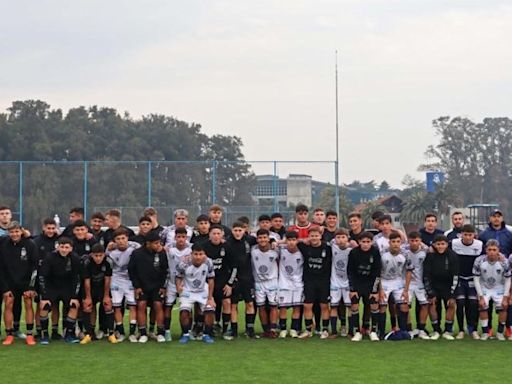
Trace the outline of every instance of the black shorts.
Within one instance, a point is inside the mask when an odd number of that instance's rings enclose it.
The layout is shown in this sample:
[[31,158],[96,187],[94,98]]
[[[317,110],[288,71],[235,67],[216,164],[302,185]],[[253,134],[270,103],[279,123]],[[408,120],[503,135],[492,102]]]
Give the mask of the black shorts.
[[[448,300],[453,299],[455,298],[454,294],[451,293],[451,287],[447,286],[448,287],[444,287],[440,286],[442,287],[433,287],[434,295],[436,298],[438,302],[439,302],[443,301],[445,306],[446,308],[447,306]],[[431,297],[430,295],[429,298]]]
[[316,303],[316,302],[324,304],[328,303],[330,298],[330,280],[315,280],[313,281],[304,281],[304,303]]
[[255,294],[254,281],[250,280],[244,280],[238,280],[233,287],[233,291],[231,301],[233,304],[237,304],[241,300],[245,302],[253,302],[255,298]]
[[160,295],[159,289],[153,289],[155,290],[145,291],[143,290],[141,294],[138,298],[135,299],[138,301],[147,301],[149,305],[155,302],[162,302],[165,298],[165,296]]
[[459,279],[459,282],[454,294],[455,298],[459,300],[461,299],[465,299],[478,300],[478,296],[474,285],[474,281],[471,279],[472,280]]
[[47,290],[47,293],[40,299],[42,300],[46,300],[50,301],[52,305],[58,305],[60,301],[61,303],[62,301],[64,308],[68,308],[72,299],[76,298],[76,297],[73,292],[68,291],[64,290]]
[[[104,295],[104,291],[102,290],[96,290],[92,289],[91,292],[91,297],[93,305],[99,303],[103,303]],[[85,295],[84,298],[85,300]]]
[[223,291],[224,287],[227,283],[226,281],[218,281],[220,282],[215,281],[213,296],[214,299],[217,305],[221,304],[223,299],[230,298],[232,297],[230,296],[226,296]]

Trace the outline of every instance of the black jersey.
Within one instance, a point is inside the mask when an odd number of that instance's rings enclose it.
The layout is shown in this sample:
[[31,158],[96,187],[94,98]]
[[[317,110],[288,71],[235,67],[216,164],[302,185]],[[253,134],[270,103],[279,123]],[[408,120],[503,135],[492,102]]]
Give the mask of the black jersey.
[[321,279],[330,280],[332,259],[332,248],[322,241],[321,245],[316,247],[299,242],[298,247],[303,256],[304,263],[303,268],[303,281],[311,281]]
[[212,260],[214,266],[215,278],[215,284],[218,285],[233,284],[237,275],[237,268],[236,259],[229,244],[227,243],[214,244],[210,241],[203,243],[207,256]]
[[2,239],[0,246],[0,292],[5,292],[11,290],[24,290],[35,289],[37,264],[39,257],[39,252],[35,244],[32,240],[25,238],[21,238],[20,242],[14,243],[9,237]]
[[104,293],[105,279],[107,277],[112,277],[112,267],[110,263],[108,258],[105,257],[103,261],[99,264],[96,263],[90,255],[83,263],[83,269],[82,278],[85,280],[90,278],[91,291],[100,294]]
[[423,264],[423,279],[426,291],[429,297],[432,297],[440,293],[446,293],[448,292],[453,295],[458,282],[459,267],[458,266],[458,256],[452,250],[448,249],[442,254],[437,252],[428,253]]
[[[108,228],[103,234],[103,240],[105,247],[111,242],[113,241],[113,234],[115,230]],[[123,225],[122,225],[118,228],[122,228],[128,231],[128,236],[129,240],[132,240],[135,235],[135,233],[129,228]]]
[[134,288],[141,288],[146,293],[154,291],[166,287],[166,281],[168,274],[168,261],[167,256],[164,250],[161,252],[153,252],[143,245],[143,247],[136,249],[131,256],[128,267],[129,276]]
[[195,230],[194,231],[190,242],[193,244],[203,244],[209,240],[209,233],[203,234],[199,233],[199,231]]
[[444,232],[438,229],[435,229],[432,233],[428,232],[427,232],[425,228],[421,228],[419,231],[421,238],[422,242],[427,246],[431,246],[435,239],[438,235],[444,235]]
[[350,291],[366,291],[374,293],[378,293],[380,279],[381,267],[381,256],[379,251],[376,247],[372,246],[368,251],[364,251],[359,247],[352,249],[349,254],[347,270]]
[[60,236],[56,235],[52,237],[49,237],[43,234],[39,234],[41,235],[34,237],[34,241],[39,251],[40,257],[42,259],[48,255],[52,252],[55,251],[58,246],[58,241],[59,237]]
[[54,251],[43,260],[39,278],[40,294],[44,300],[54,292],[64,292],[72,298],[78,299],[81,285],[81,276],[82,268],[80,258],[73,252],[66,256],[61,256],[58,251]]
[[252,236],[248,235],[244,235],[241,240],[237,240],[233,237],[230,237],[226,242],[230,247],[234,257],[236,260],[235,262],[237,266],[237,279],[240,280],[253,281],[253,276],[251,260],[251,247],[256,244],[256,239]]
[[97,242],[94,237],[88,240],[84,239],[80,240],[73,236],[72,238],[73,244],[73,252],[80,256],[84,261],[90,252],[93,245],[97,243]]
[[334,239],[335,237],[336,228],[334,231],[330,231],[326,228],[325,227],[322,236],[322,241],[328,243]]

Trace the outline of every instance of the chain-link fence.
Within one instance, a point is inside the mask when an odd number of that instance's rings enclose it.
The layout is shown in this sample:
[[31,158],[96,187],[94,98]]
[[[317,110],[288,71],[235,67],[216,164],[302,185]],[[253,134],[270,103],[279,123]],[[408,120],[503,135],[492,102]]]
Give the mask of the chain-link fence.
[[87,219],[93,212],[116,208],[122,210],[123,222],[128,225],[136,225],[144,207],[153,206],[158,210],[160,222],[166,224],[172,221],[173,211],[179,207],[189,210],[192,223],[196,215],[206,212],[211,204],[220,204],[224,209],[224,222],[229,224],[241,216],[247,216],[254,223],[260,214],[282,213],[287,221],[292,220],[295,205],[301,203],[311,206],[321,206],[325,209],[337,210],[336,163],[332,161],[267,161],[245,162],[210,161],[59,161],[43,162],[29,161],[17,162],[0,162],[0,204],[11,207],[15,218],[22,222],[27,228],[38,231],[42,220],[57,214],[65,225],[70,207],[84,207]]

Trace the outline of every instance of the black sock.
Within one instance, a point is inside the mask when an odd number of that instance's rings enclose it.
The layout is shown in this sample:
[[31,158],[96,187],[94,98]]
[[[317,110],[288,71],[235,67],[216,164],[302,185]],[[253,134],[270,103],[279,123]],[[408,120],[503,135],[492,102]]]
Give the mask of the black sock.
[[398,316],[398,324],[401,331],[407,331],[407,322],[408,312],[404,312],[400,310]]
[[91,336],[92,336],[93,332],[93,331],[90,320],[91,317],[91,313],[88,313],[82,312],[83,317],[82,322],[83,326],[85,330],[85,333]]
[[379,321],[379,317],[380,313],[379,310],[374,310],[376,311],[371,311],[371,331],[373,332],[377,332],[377,328]]
[[211,338],[213,335],[213,326],[209,325],[205,325],[204,327],[205,331],[205,334],[210,336]]
[[14,328],[9,328],[11,329],[6,329],[6,332],[7,336],[13,336],[14,330]]
[[287,319],[285,318],[280,318],[279,321],[279,326],[280,330],[286,330],[287,328]]
[[499,322],[498,328],[497,332],[499,333],[503,333],[504,331],[505,326],[505,322]]
[[[383,337],[385,335],[386,319],[387,316],[386,312],[384,312],[379,314],[378,323],[378,333],[380,337]],[[373,311],[372,313],[372,324],[373,322]],[[373,332],[373,328],[372,326],[372,330]]]
[[431,322],[432,326],[435,332],[442,333],[439,322],[438,320],[434,320],[432,321]]
[[232,315],[223,313],[222,316],[222,327],[223,333],[226,333],[228,329],[230,322],[230,318],[231,316]]
[[124,325],[123,323],[119,323],[117,324],[116,324],[115,328],[117,332],[121,335],[124,335],[125,333]]
[[329,319],[322,319],[322,331],[328,331],[329,325]]
[[[54,325],[52,323],[52,334],[57,334],[58,332],[58,324]],[[47,319],[48,321],[48,318]]]
[[13,332],[15,332],[15,333],[19,331],[20,327],[20,325],[19,321],[14,321],[13,324]]
[[152,333],[154,333],[155,329],[155,322],[150,322],[149,332]]
[[359,312],[357,311],[352,311],[349,321],[350,321],[350,328],[353,335],[355,335],[355,333],[359,332],[359,326],[360,328],[359,319]]
[[445,332],[452,333],[453,331],[453,321],[445,321]]
[[270,330],[270,324],[266,323],[268,324],[262,324],[262,329],[263,327],[264,332],[269,332]]
[[140,326],[139,328],[139,332],[140,336],[147,336],[147,331],[146,326]]
[[38,325],[36,325],[36,331],[37,337],[40,337],[41,335],[41,329],[42,329],[40,324]]
[[253,334],[254,332],[254,326],[255,318],[255,314],[247,314],[245,315],[246,325],[246,332],[249,334]]
[[346,316],[344,315],[340,315],[338,316],[340,323],[340,325],[343,326],[341,327],[346,326]]
[[26,329],[27,335],[31,335],[33,334],[33,330],[34,324],[26,324]]
[[332,316],[330,317],[331,329],[331,333],[333,334],[337,334],[337,318],[336,316]]
[[66,335],[67,337],[74,336],[76,323],[76,319],[73,319],[68,316],[67,318],[66,316]]
[[182,334],[185,335],[189,335],[190,329],[190,322],[188,322],[185,324],[182,323],[181,326]]
[[49,322],[48,317],[40,317],[41,336],[43,338],[47,338],[48,336],[48,328]]
[[300,328],[300,319],[293,319],[292,317],[291,325],[291,329],[295,330],[295,331],[299,332]]
[[170,330],[171,320],[171,318],[169,317],[165,317],[164,320],[164,326],[165,330]]
[[407,323],[407,326],[406,324],[407,331],[412,331],[412,323]]
[[238,322],[231,322],[231,332],[233,337],[238,337]]
[[391,328],[395,328],[397,325],[397,316],[395,315],[390,315],[390,322]]
[[306,329],[307,331],[311,332],[313,327],[313,320],[311,319],[305,319],[305,323]]
[[112,311],[108,312],[105,312],[104,315],[104,327],[106,332],[109,336],[113,334],[114,330],[114,312]]
[[162,337],[165,333],[165,331],[164,326],[158,325],[157,328],[157,335],[162,335]]
[[421,331],[425,331],[425,326],[427,326],[423,323],[418,323],[418,329]]
[[129,329],[129,333],[130,335],[134,335],[136,331],[137,326],[136,322],[130,322]]
[[[460,300],[456,300],[456,318],[459,330],[459,332],[464,332],[464,319],[465,299],[458,299]],[[468,322],[468,327],[469,325],[469,320]]]

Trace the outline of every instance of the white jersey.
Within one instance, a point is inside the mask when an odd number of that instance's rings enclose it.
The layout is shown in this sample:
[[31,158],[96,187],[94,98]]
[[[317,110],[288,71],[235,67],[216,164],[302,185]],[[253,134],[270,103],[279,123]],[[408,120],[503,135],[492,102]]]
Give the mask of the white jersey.
[[279,257],[278,251],[270,249],[264,252],[259,249],[258,245],[254,245],[251,250],[251,257],[253,274],[254,280],[256,283],[260,282],[271,281],[275,280],[277,283],[278,275],[278,265],[277,261]]
[[347,275],[348,257],[350,252],[352,248],[348,247],[344,249],[339,248],[338,244],[332,243],[332,263],[330,284],[331,288],[348,288],[349,286],[348,273]]
[[168,260],[168,284],[175,284],[176,270],[177,265],[182,261],[186,261],[187,256],[190,256],[192,252],[190,247],[188,246],[181,250],[175,247],[167,247],[165,248]]
[[477,257],[482,254],[483,244],[481,240],[474,239],[471,245],[466,245],[461,241],[463,240],[459,238],[453,240],[451,244],[452,249],[456,254],[461,255],[473,256]]
[[482,288],[490,289],[501,288],[505,287],[505,279],[511,276],[509,261],[507,260],[500,260],[493,262],[489,261],[487,255],[483,255],[476,258],[473,268],[473,274],[480,277],[480,284]]
[[[274,240],[278,242],[279,241],[281,240],[281,236],[277,233],[272,231],[269,231],[269,238]],[[250,234],[250,235],[256,238],[257,238],[257,231],[255,231]]]
[[105,252],[111,261],[112,269],[112,275],[113,279],[130,280],[128,272],[128,265],[133,251],[140,247],[140,244],[135,242],[129,242],[127,249],[123,251],[116,249]]
[[414,285],[415,287],[422,288],[424,287],[423,278],[423,264],[425,260],[427,252],[427,248],[420,247],[415,253],[407,246],[404,251],[407,259],[413,267],[412,272],[411,281],[411,285]]
[[391,252],[387,251],[382,254],[381,259],[382,268],[381,269],[381,280],[396,281],[404,281],[405,277],[406,270],[412,270],[413,267],[410,261],[406,258],[405,253],[401,251],[401,252],[394,256]]
[[282,248],[280,251],[279,268],[279,276],[278,285],[280,290],[293,290],[303,288],[303,255],[297,248],[297,251],[293,253],[286,248]]
[[389,238],[385,237],[381,232],[374,237],[374,242],[373,240],[374,245],[378,248],[379,252],[382,254],[388,250],[389,248]]
[[190,258],[187,258],[176,266],[176,276],[183,279],[183,288],[185,292],[196,293],[207,291],[207,279],[215,277],[212,259],[207,258],[200,266],[195,266]]
[[[174,247],[175,247],[176,243],[175,242],[175,234],[176,226],[172,225],[165,228],[161,235],[163,240],[164,240],[164,244]],[[194,228],[187,225],[185,228],[187,232],[187,243],[190,243],[191,237],[192,237]]]

